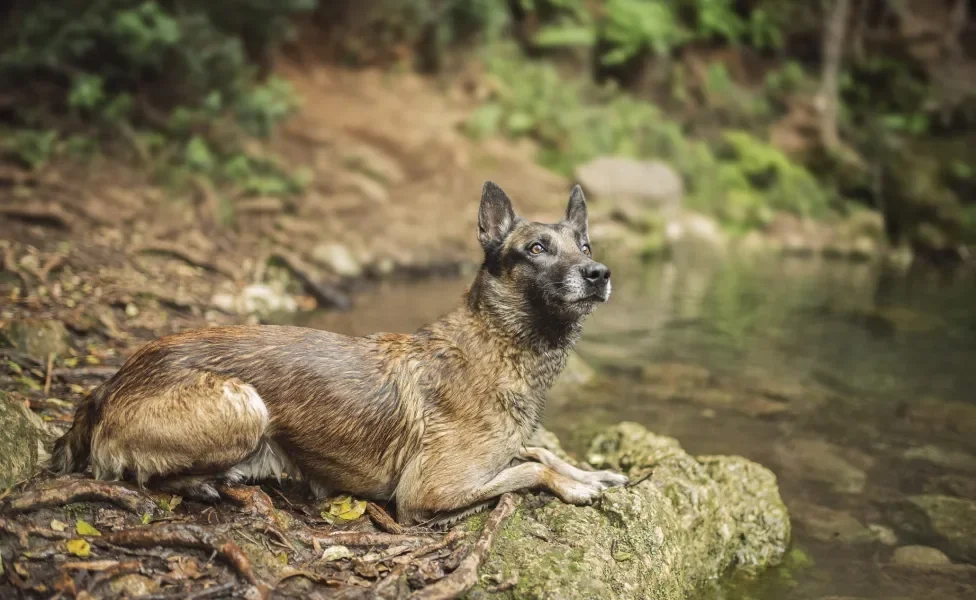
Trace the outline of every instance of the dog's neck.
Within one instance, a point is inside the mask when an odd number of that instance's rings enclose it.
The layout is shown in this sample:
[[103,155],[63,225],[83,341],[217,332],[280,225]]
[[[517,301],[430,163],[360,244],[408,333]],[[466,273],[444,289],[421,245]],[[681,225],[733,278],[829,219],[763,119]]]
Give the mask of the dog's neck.
[[582,332],[582,317],[562,317],[535,303],[518,290],[514,290],[496,279],[483,268],[478,274],[465,296],[465,306],[470,313],[484,322],[485,329],[498,339],[507,343],[513,348],[542,356],[560,354],[564,356],[575,344]]

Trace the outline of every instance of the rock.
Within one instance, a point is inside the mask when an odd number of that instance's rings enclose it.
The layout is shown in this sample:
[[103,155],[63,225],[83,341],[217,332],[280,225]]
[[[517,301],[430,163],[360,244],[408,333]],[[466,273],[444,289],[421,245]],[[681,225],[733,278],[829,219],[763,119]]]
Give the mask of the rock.
[[876,535],[859,521],[848,513],[809,503],[801,502],[791,505],[794,519],[803,529],[806,533],[815,539],[826,542],[836,542],[845,544],[868,543],[876,541]]
[[643,199],[658,206],[680,204],[684,193],[684,186],[680,174],[668,164],[658,161],[648,161],[622,157],[604,156],[592,160],[577,167],[575,171],[576,178],[585,191],[596,199],[627,197]]
[[[774,455],[784,471],[795,477],[825,484],[838,492],[855,494],[863,492],[866,482],[865,471],[850,462],[849,457],[845,457],[842,448],[821,440],[797,439],[784,443],[777,444],[774,450]],[[870,465],[870,458],[860,457],[860,461]]]
[[313,249],[311,256],[314,261],[328,268],[334,273],[343,277],[355,278],[360,276],[363,270],[361,266],[346,247],[340,244],[330,243],[326,244],[320,244]]
[[951,560],[942,552],[934,548],[923,546],[903,546],[896,549],[892,557],[892,562],[901,565],[921,565],[925,566],[944,565],[951,564]]
[[927,445],[908,449],[904,452],[903,457],[907,460],[912,460],[923,461],[944,468],[972,472],[976,473],[976,456],[960,451],[949,450],[932,445]]
[[954,559],[966,562],[976,563],[976,502],[966,499],[937,495],[917,495],[886,505],[886,513],[895,528],[923,543],[930,544],[940,549]]
[[41,361],[46,361],[50,353],[61,356],[66,355],[70,347],[70,337],[64,325],[61,321],[50,319],[30,319],[11,322],[3,331],[3,335],[12,346],[31,357]]
[[940,474],[927,481],[924,486],[924,491],[929,494],[953,496],[976,501],[976,478],[969,476],[950,474]]
[[878,524],[869,524],[868,528],[879,542],[888,546],[895,546],[898,542],[898,538],[896,533],[891,528]]
[[109,586],[113,593],[128,597],[137,597],[150,595],[156,593],[159,589],[159,584],[151,578],[137,574],[130,574],[115,578],[110,582]]
[[596,376],[596,371],[588,364],[575,352],[570,352],[565,367],[556,380],[554,386],[579,386],[584,385],[592,381]]
[[643,161],[629,158],[608,156],[596,158],[576,168],[575,176],[589,198],[597,202],[612,205],[615,211],[631,219],[642,214],[655,212],[670,213],[680,205],[684,194],[684,186],[681,176],[670,166],[660,161]]
[[771,471],[740,457],[691,457],[674,439],[658,436],[633,423],[622,423],[599,434],[589,447],[588,460],[593,467],[621,469],[633,479],[651,472],[650,477],[633,487],[609,489],[594,506],[575,507],[547,497],[528,497],[501,529],[482,574],[517,582],[505,597],[514,599],[531,598],[680,598],[689,596],[695,589],[735,568],[754,573],[781,562],[790,541],[790,522]]
[[26,407],[8,398],[4,392],[0,391],[0,491],[12,485],[28,478],[33,474],[38,462],[38,442],[37,433],[31,423]]
[[689,211],[685,211],[668,223],[665,230],[665,238],[670,245],[685,244],[715,248],[721,248],[725,246],[727,238],[721,227],[715,219],[699,213]]
[[967,403],[950,401],[929,395],[904,407],[904,418],[915,427],[926,429],[938,433],[952,432],[968,439],[976,437],[976,405]]
[[226,312],[241,314],[266,316],[274,313],[295,312],[298,308],[296,300],[284,290],[284,286],[279,283],[275,285],[263,284],[253,284],[243,289],[238,294],[226,293],[215,294],[211,299],[211,303],[218,308]]
[[385,184],[395,184],[403,182],[406,178],[403,167],[392,156],[376,147],[365,144],[354,144],[345,152],[344,160],[348,168],[365,174]]

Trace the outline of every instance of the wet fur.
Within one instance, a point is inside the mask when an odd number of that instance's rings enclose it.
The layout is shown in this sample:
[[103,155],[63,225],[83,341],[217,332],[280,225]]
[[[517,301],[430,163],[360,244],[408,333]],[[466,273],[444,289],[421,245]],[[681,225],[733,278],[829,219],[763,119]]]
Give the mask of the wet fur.
[[[624,477],[607,472],[586,473],[526,446],[542,418],[548,391],[580,334],[583,317],[609,295],[609,272],[595,284],[579,274],[599,265],[586,256],[586,204],[578,187],[572,194],[566,220],[553,226],[519,220],[503,192],[489,181],[483,190],[478,229],[486,260],[458,309],[411,335],[383,334],[354,338],[317,330],[282,326],[208,328],[160,338],[137,352],[114,377],[94,391],[79,407],[71,430],[56,443],[52,463],[61,472],[81,471],[90,463],[95,478],[128,478],[209,500],[218,498],[213,481],[278,477],[283,471],[307,479],[318,496],[341,491],[381,501],[394,499],[400,522],[415,523],[437,517],[451,521],[505,492],[529,487],[546,488],[568,502],[588,503],[605,487],[624,482]],[[534,256],[526,249],[538,240],[546,244],[546,255]]]

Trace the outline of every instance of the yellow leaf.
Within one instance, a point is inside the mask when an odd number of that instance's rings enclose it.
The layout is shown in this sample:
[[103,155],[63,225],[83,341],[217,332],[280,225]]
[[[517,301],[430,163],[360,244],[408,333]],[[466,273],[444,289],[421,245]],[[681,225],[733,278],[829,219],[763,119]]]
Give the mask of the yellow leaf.
[[58,532],[62,532],[66,530],[67,524],[55,519],[51,521],[50,525],[51,529]]
[[81,520],[77,520],[76,525],[76,531],[79,535],[96,536],[101,536],[101,533],[94,527],[85,521]]
[[321,517],[330,523],[345,523],[353,521],[362,517],[365,512],[367,503],[347,495],[343,495],[335,498],[331,501],[327,511],[322,511]]
[[90,355],[89,355],[85,357],[85,361],[89,364],[92,365],[96,365],[100,364],[100,361],[98,357]]
[[282,552],[276,556],[279,563],[283,565],[287,565],[288,563],[288,557],[287,553],[283,552]]
[[76,356],[71,358],[66,358],[63,362],[65,366],[69,368],[73,368],[77,367],[79,360]]
[[86,558],[90,556],[91,551],[89,543],[82,539],[72,539],[67,542],[67,548],[70,553],[82,558]]
[[150,513],[146,513],[142,516],[141,521],[143,525],[149,524],[151,521],[152,517]]
[[169,502],[170,510],[174,510],[176,507],[182,503],[182,497],[177,495],[173,495]]

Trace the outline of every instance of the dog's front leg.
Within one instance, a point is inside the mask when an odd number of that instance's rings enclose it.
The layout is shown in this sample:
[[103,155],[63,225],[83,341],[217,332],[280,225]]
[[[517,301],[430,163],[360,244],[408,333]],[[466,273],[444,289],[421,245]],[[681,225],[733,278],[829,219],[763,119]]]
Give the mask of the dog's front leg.
[[559,474],[570,478],[574,480],[604,489],[625,484],[628,480],[627,476],[609,471],[585,471],[576,467],[561,459],[549,450],[539,447],[524,447],[521,452],[521,458],[536,461],[550,468]]
[[558,472],[554,469],[538,462],[526,462],[505,469],[479,489],[473,491],[463,504],[468,505],[486,501],[506,493],[529,489],[544,489],[554,494],[566,503],[584,505],[592,503],[599,495],[603,487],[590,483],[581,481]]

